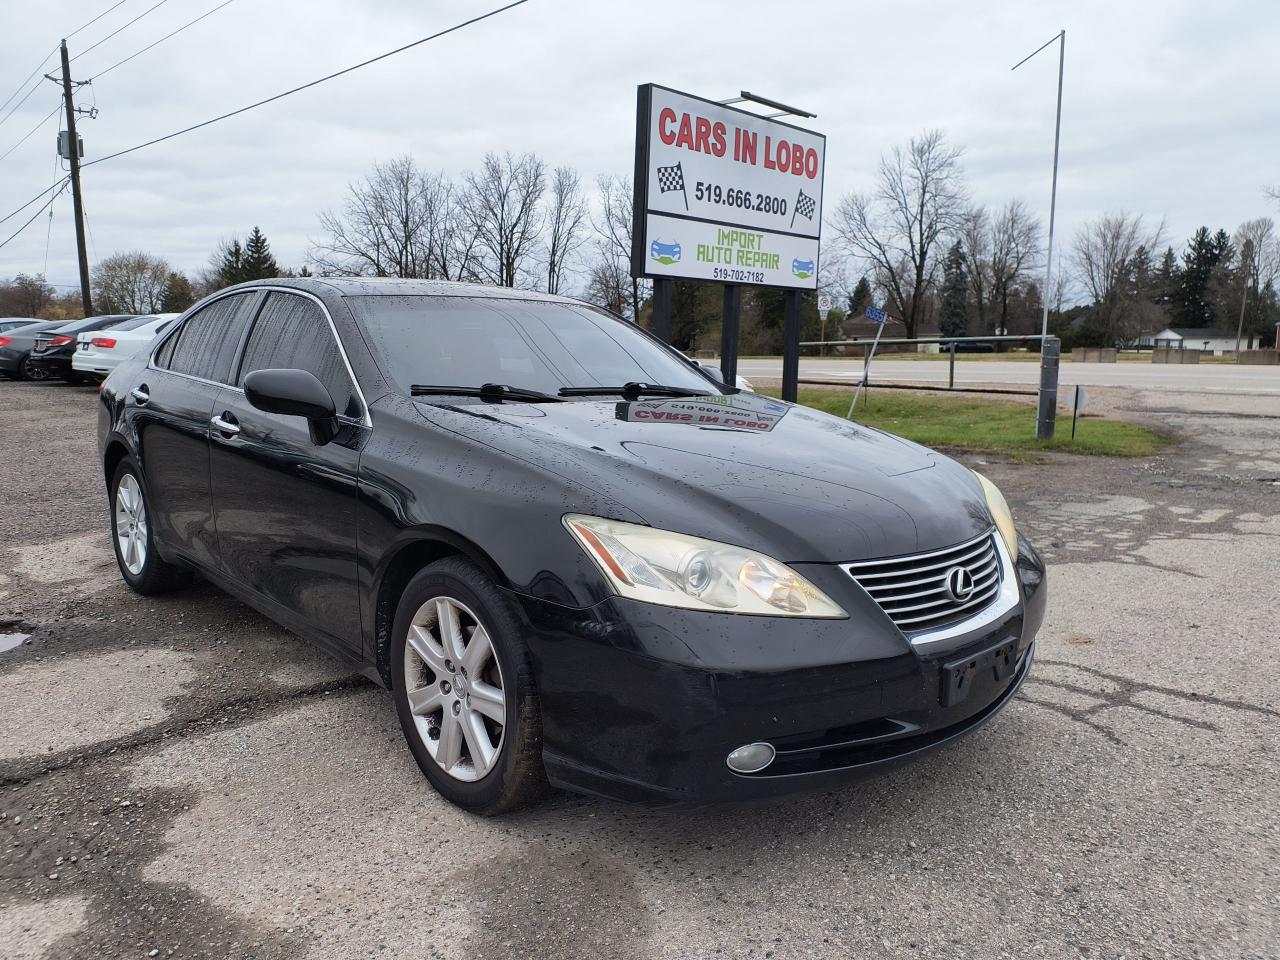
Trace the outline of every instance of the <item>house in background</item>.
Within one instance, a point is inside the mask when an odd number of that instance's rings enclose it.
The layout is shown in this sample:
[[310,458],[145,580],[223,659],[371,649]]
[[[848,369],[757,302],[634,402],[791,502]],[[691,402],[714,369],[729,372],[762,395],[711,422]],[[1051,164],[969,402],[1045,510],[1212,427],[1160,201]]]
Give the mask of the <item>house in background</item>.
[[1236,348],[1236,336],[1231,332],[1215,328],[1167,328],[1151,337],[1151,345],[1157,348],[1168,347],[1175,349],[1195,349],[1221,356],[1225,352],[1233,352]]

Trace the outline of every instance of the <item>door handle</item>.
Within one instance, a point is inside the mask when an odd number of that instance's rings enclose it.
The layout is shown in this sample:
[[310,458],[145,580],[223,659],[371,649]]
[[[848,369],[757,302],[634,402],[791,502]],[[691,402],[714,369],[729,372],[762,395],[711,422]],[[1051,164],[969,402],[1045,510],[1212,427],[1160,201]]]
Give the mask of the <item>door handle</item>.
[[[225,435],[232,436],[239,434],[241,430],[238,424],[231,420],[225,419],[223,415],[216,415],[211,418],[210,422],[217,430]],[[230,417],[229,412],[225,417]]]
[[140,405],[144,405],[149,401],[150,397],[145,384],[130,390],[130,396]]

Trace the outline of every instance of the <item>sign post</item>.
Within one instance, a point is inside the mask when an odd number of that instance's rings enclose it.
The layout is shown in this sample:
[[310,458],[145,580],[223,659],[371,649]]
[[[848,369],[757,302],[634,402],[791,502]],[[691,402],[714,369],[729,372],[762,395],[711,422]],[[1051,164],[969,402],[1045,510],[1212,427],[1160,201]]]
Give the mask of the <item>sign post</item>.
[[[819,294],[817,298],[817,305],[820,322],[820,341],[826,341],[825,326],[832,304],[832,299],[830,294],[824,292]],[[825,356],[825,342],[820,347],[820,356]]]
[[864,368],[863,375],[855,392],[846,419],[851,419],[859,397],[869,384],[869,370],[887,319],[887,312],[874,307],[868,307],[865,312],[865,317],[878,325],[877,331],[871,347],[864,361]]
[[1074,396],[1071,439],[1075,441],[1078,414],[1084,410],[1087,405],[1088,399],[1087,393],[1078,383],[1075,388]]
[[[825,136],[781,121],[651,83],[638,87],[631,275],[659,281],[681,279],[725,284],[721,364],[726,383],[732,385],[736,374],[741,285],[769,286],[787,289],[784,370],[798,371],[799,291],[817,289],[825,159]],[[784,376],[784,395],[795,392],[795,379]]]

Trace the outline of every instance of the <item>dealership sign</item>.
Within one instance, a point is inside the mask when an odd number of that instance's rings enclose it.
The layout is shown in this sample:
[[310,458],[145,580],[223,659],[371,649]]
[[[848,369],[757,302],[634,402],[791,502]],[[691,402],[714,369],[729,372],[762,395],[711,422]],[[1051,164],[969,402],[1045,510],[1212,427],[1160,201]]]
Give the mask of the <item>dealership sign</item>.
[[816,290],[825,162],[824,135],[649,83],[638,88],[632,275]]

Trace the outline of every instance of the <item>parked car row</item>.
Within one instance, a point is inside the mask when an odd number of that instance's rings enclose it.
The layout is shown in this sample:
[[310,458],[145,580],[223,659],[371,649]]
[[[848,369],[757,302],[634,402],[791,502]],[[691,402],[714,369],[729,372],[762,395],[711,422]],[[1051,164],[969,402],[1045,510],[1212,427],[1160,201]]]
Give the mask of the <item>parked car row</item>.
[[19,318],[0,319],[0,373],[11,378],[38,381],[59,379],[74,383],[102,380],[121,362],[143,352],[178,314],[169,313],[148,315],[126,314],[101,315],[73,321],[43,321]]

